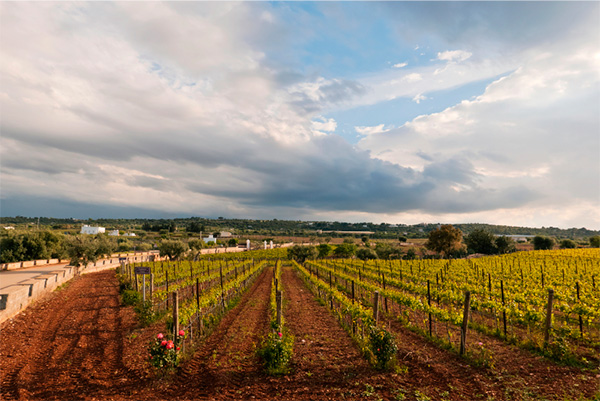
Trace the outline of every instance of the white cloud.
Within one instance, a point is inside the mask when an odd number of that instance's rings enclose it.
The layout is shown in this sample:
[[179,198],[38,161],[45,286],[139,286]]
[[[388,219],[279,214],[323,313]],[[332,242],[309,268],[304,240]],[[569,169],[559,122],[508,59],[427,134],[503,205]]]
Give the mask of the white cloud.
[[427,97],[420,93],[421,94],[414,95],[416,96],[412,99],[415,103],[420,104],[421,101],[428,99]]
[[318,119],[312,121],[312,128],[314,133],[314,131],[321,132],[333,132],[337,129],[337,125],[336,121],[332,118],[327,119],[323,117],[319,117]]
[[406,75],[400,80],[402,81],[411,83],[421,81],[423,78],[421,74],[417,73],[411,73]]
[[398,63],[393,65],[393,68],[402,68],[407,66],[409,64],[405,62],[401,62],[403,63]]
[[[600,59],[594,58],[593,43],[584,44],[571,52],[549,57],[532,57],[513,73],[490,84],[482,95],[473,100],[467,100],[440,112],[421,116],[382,136],[376,134],[365,137],[359,142],[359,148],[370,151],[372,155],[386,161],[424,171],[441,160],[463,160],[472,166],[468,168],[476,179],[452,186],[462,191],[475,183],[477,189],[489,188],[499,192],[517,186],[529,189],[539,197],[539,204],[531,203],[517,211],[506,210],[496,221],[534,222],[547,220],[561,208],[574,211],[567,216],[557,217],[554,224],[598,227],[599,217],[598,200],[600,196],[600,171],[597,163],[600,144],[600,122],[597,111],[600,82]],[[456,214],[455,222],[466,216],[482,216],[482,214]],[[526,209],[534,217],[528,219]]]
[[462,50],[453,50],[451,51],[438,52],[437,57],[438,60],[452,62],[456,62],[456,63],[465,61],[471,57],[472,53]]
[[358,134],[365,136],[386,132],[394,128],[390,126],[386,126],[383,124],[379,124],[381,125],[373,126],[356,126],[355,129]]

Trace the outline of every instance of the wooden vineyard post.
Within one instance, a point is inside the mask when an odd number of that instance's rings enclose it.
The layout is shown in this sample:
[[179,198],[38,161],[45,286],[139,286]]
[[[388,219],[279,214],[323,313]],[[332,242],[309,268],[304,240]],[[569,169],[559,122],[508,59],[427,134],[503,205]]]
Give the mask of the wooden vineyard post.
[[[167,271],[166,269],[165,273],[166,291],[168,295],[169,292],[169,283],[168,268],[168,264],[167,266]],[[167,295],[166,305],[167,309],[169,308],[169,298]]]
[[[386,284],[385,275],[382,271],[382,281],[383,289],[386,290]],[[388,302],[387,297],[384,297],[384,301],[385,309],[386,313],[388,313]]]
[[374,311],[373,309],[373,314],[375,321],[376,325],[378,323],[379,315],[379,291],[375,291],[374,294],[374,307],[373,305]]
[[150,299],[151,305],[153,305],[154,283],[154,273],[150,274]]
[[275,285],[275,287],[276,293],[279,289],[278,288],[278,280],[276,277],[274,281]]
[[[430,282],[428,279],[427,281],[427,295],[428,305],[430,308],[431,304],[430,286]],[[429,332],[430,338],[432,335],[432,316],[431,312],[428,313],[429,328]]]
[[440,298],[439,281],[438,273],[436,273],[436,282],[437,300],[437,304],[439,307],[440,302]]
[[546,347],[549,343],[550,339],[550,335],[552,320],[552,306],[553,302],[554,290],[550,288],[549,290],[548,288],[548,298],[546,320],[545,329],[544,346]]
[[175,339],[178,334],[179,330],[179,324],[178,303],[178,295],[177,291],[173,291],[171,295],[172,295],[173,319],[173,339],[174,337]]
[[504,310],[505,304],[505,298],[503,284],[503,280],[501,280],[501,298],[503,309],[503,322],[504,334],[505,340],[507,337],[507,330],[506,313],[505,308]]
[[331,282],[331,272],[329,272],[329,288],[333,288],[333,284]]
[[222,269],[222,265],[219,266],[220,272],[220,277],[221,291],[221,296],[223,312],[225,311],[225,306],[224,293],[223,276]]
[[282,295],[281,291],[277,290],[276,293],[276,304],[277,312],[276,319],[278,330],[281,330],[282,309]]
[[[579,325],[581,338],[585,337],[584,336],[583,331],[583,322],[581,314],[579,314]],[[580,286],[579,282],[576,282],[576,286],[577,298],[578,304],[580,301]]]
[[352,304],[354,304],[355,300],[355,284],[353,279],[351,282],[352,284],[351,288],[352,292]]
[[541,282],[542,288],[543,288],[545,284],[544,283],[545,279],[544,281],[544,272],[542,269],[541,274]]
[[138,277],[138,273],[137,275],[134,271],[135,287],[135,291],[138,292],[139,290]]
[[199,314],[200,312],[200,279],[198,278],[196,278],[196,308],[198,311]]
[[463,320],[461,328],[460,355],[464,355],[466,350],[466,337],[468,325],[471,297],[470,290],[465,293],[464,309],[463,316]]

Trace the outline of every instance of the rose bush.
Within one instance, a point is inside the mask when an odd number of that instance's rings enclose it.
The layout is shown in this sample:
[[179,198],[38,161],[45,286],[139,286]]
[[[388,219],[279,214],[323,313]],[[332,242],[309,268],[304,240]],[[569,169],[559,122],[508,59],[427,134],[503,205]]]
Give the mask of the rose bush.
[[163,333],[158,333],[155,340],[150,344],[149,349],[150,356],[149,361],[152,366],[162,371],[172,369],[178,366],[180,357],[179,352],[181,348],[179,345],[185,337],[185,333],[184,330],[180,330],[174,340],[167,339]]

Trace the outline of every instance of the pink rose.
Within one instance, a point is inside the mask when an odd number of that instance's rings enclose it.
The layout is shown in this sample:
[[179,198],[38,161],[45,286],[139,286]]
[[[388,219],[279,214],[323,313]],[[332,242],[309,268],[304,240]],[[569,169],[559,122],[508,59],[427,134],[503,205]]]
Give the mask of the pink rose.
[[168,341],[164,340],[161,342],[161,346],[166,346],[167,344],[167,342]]
[[163,339],[164,337],[165,336],[161,333],[160,332],[157,336],[158,339]]
[[172,341],[169,341],[166,346],[167,349],[173,349],[174,347],[174,345]]
[[185,335],[185,331],[184,330],[180,330],[178,334],[180,335],[178,336],[184,336]]
[[179,351],[180,349],[180,347],[177,347],[176,350]]
[[281,338],[282,337],[282,333],[280,332],[278,332],[278,336]]

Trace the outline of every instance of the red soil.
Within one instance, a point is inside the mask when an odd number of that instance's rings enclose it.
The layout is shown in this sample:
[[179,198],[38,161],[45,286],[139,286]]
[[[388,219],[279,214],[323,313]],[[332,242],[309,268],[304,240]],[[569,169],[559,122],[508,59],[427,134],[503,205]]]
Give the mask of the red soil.
[[273,271],[269,268],[262,273],[253,285],[206,339],[198,345],[196,352],[172,377],[158,378],[147,363],[147,346],[157,332],[164,331],[164,323],[139,329],[133,309],[119,305],[118,285],[113,270],[78,277],[66,288],[59,290],[0,327],[0,394],[2,399],[40,400],[53,399],[119,400],[124,399],[293,399],[297,400],[392,399],[472,400],[569,399],[591,399],[598,396],[600,378],[598,373],[560,366],[499,341],[484,338],[496,357],[495,369],[479,368],[454,354],[440,348],[394,321],[389,322],[399,345],[398,359],[401,369],[396,373],[380,373],[368,365],[332,313],[320,304],[290,268],[283,269],[284,313],[287,326],[295,337],[294,354],[289,375],[272,378],[263,373],[254,348],[268,331],[270,279]]

